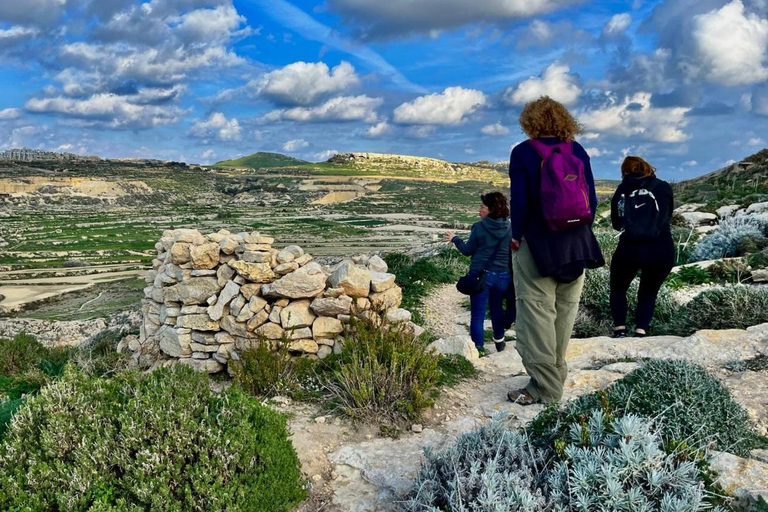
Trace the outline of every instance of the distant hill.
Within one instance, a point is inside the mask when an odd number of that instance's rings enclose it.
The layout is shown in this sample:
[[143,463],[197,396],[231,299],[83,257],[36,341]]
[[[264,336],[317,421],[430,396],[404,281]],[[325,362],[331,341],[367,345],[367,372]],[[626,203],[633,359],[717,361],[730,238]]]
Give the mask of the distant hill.
[[673,184],[676,204],[681,205],[687,203],[702,203],[707,206],[700,211],[708,211],[713,212],[722,205],[739,205],[743,207],[756,202],[768,201],[768,149],[764,149],[745,159],[699,177]]
[[274,168],[298,166],[309,163],[309,162],[278,153],[258,152],[253,154],[236,159],[230,160],[226,160],[215,163],[212,167],[217,168],[225,168],[230,167],[259,169],[266,168]]

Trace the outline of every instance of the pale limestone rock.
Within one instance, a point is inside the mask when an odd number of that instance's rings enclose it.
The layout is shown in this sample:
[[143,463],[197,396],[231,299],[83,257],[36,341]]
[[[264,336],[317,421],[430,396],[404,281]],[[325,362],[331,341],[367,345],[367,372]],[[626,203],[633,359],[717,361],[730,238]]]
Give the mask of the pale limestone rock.
[[254,296],[258,296],[261,292],[261,284],[257,283],[248,283],[241,286],[241,293],[246,300],[250,300]]
[[216,344],[215,336],[213,333],[196,331],[192,331],[190,334],[191,338],[191,341],[199,344],[212,345]]
[[181,313],[180,308],[168,306],[163,303],[160,307],[159,317],[161,322],[165,323],[168,318],[174,318],[178,317]]
[[178,334],[180,333],[174,328],[166,326],[157,331],[157,337],[159,341],[159,349],[170,356],[175,358],[184,357],[191,355],[191,351],[190,347],[191,339],[189,335]]
[[368,264],[368,269],[372,272],[386,273],[388,270],[388,266],[386,262],[376,254],[369,259]]
[[402,289],[396,285],[383,292],[374,293],[370,295],[371,304],[373,308],[377,310],[384,309],[397,308],[400,306],[402,299]]
[[231,344],[235,342],[235,338],[227,332],[220,331],[214,335],[216,343],[223,345],[224,344]]
[[232,279],[236,272],[228,265],[222,264],[217,270],[217,279],[219,287],[224,287],[228,281]]
[[244,237],[244,242],[248,244],[263,244],[270,245],[274,243],[274,238],[267,236],[263,236],[256,232],[251,232]]
[[342,288],[347,295],[354,297],[368,297],[370,290],[371,276],[369,271],[364,267],[358,266],[349,260],[344,260],[336,269],[328,279],[330,286],[336,288]]
[[190,244],[186,243],[181,243],[177,242],[172,245],[170,252],[171,261],[176,264],[182,264],[186,263],[190,261]]
[[178,317],[176,323],[177,327],[181,327],[199,331],[218,331],[220,328],[220,322],[218,321],[211,320],[208,315],[202,314],[196,315],[186,315]]
[[280,322],[283,328],[287,330],[292,329],[296,329],[311,326],[317,316],[310,310],[310,300],[299,300],[291,303],[279,312]]
[[240,261],[232,261],[229,264],[240,276],[254,283],[267,283],[273,281],[276,277],[272,269],[268,263],[252,263]]
[[305,327],[301,328],[290,330],[289,334],[289,338],[293,340],[300,339],[305,339],[312,338],[312,331],[310,327]]
[[282,311],[283,307],[279,306],[273,306],[269,316],[269,320],[274,323],[279,324],[281,323],[280,316],[280,312]]
[[219,264],[219,253],[220,251],[218,243],[207,243],[197,246],[191,246],[189,251],[192,264],[194,269],[204,269],[208,270],[213,269]]
[[203,352],[193,352],[191,356],[192,359],[203,360],[209,359],[211,354]]
[[223,231],[227,231],[225,230],[220,230],[219,232],[210,234],[206,236],[207,239],[212,242],[217,243],[217,244],[229,234],[229,232],[224,233]]
[[238,247],[239,243],[233,236],[228,236],[224,238],[219,242],[220,251],[226,255],[230,255],[234,253]]
[[711,468],[717,472],[716,482],[720,484],[726,492],[735,496],[738,500],[736,506],[737,510],[742,510],[746,511],[755,510],[759,497],[768,500],[768,464],[753,459],[744,459],[729,453],[713,451],[709,460]]
[[675,208],[674,213],[682,214],[685,213],[694,212],[701,208],[707,205],[700,203],[687,203],[682,205]]
[[248,303],[248,307],[253,313],[257,313],[263,309],[267,306],[267,301],[258,296],[252,296]]
[[320,345],[325,345],[331,347],[333,347],[335,343],[335,339],[333,338],[321,338],[314,340]]
[[197,343],[193,341],[190,345],[190,347],[193,352],[212,353],[217,352],[219,346],[215,345],[209,345],[205,344]]
[[224,365],[213,359],[196,359],[186,358],[178,360],[180,364],[184,364],[190,366],[197,371],[210,374],[217,373],[224,369]]
[[751,272],[751,276],[754,283],[763,283],[768,282],[768,269],[761,269],[759,270],[755,270]]
[[288,346],[289,350],[295,352],[299,352],[312,354],[316,354],[319,348],[317,342],[311,339],[299,339],[290,342]]
[[173,230],[171,235],[174,242],[183,242],[198,245],[204,243],[205,239],[197,229],[189,229],[184,228],[180,229]]
[[248,333],[246,328],[246,324],[242,323],[236,321],[236,317],[228,314],[223,317],[220,323],[221,328],[228,333],[233,336],[240,337],[247,337]]
[[206,303],[210,306],[212,306],[216,304],[218,300],[218,296],[216,295],[211,295],[206,301]]
[[[459,335],[446,338],[439,339],[431,343],[428,348],[432,350],[437,354],[444,355],[448,355],[453,354],[460,355],[472,362],[480,361],[479,352],[469,336],[463,335]],[[513,349],[511,352],[515,352]]]
[[158,302],[172,303],[176,302],[180,302],[186,305],[204,304],[211,295],[219,292],[220,288],[216,279],[211,277],[196,277],[175,285],[168,287],[162,289],[163,300]]
[[399,308],[393,308],[386,311],[386,318],[388,322],[393,323],[398,323],[409,322],[411,319],[411,312],[405,309]]
[[294,261],[290,262],[284,263],[278,265],[274,268],[274,272],[279,275],[284,275],[294,271],[299,268],[299,264]]
[[219,345],[216,352],[217,360],[221,361],[222,359],[228,361],[234,348],[234,343],[230,343],[232,344],[227,344]]
[[249,307],[246,306],[241,308],[237,316],[236,317],[236,321],[241,322],[247,322],[253,317],[255,313],[251,311]]
[[343,332],[343,325],[337,318],[327,317],[317,317],[312,325],[313,337],[314,339],[329,338],[333,338],[340,333]]
[[735,212],[739,209],[739,205],[727,205],[721,207],[716,210],[716,215],[722,219],[727,218],[733,216]]
[[395,281],[396,277],[394,274],[374,272],[371,272],[371,288],[373,292],[383,292],[391,288],[395,285]]
[[300,266],[303,266],[310,262],[313,259],[311,255],[307,253],[306,253],[294,260],[294,262]]
[[290,301],[288,299],[282,298],[284,299],[280,299],[274,302],[273,306],[282,307],[284,307],[288,305]]
[[269,322],[262,325],[255,330],[256,334],[264,337],[271,340],[277,340],[281,339],[284,334],[284,331],[280,325],[272,322]]
[[329,288],[324,291],[323,296],[326,297],[335,298],[339,297],[344,294],[344,290],[340,288]]
[[333,353],[333,348],[330,346],[324,345],[320,345],[318,348],[317,355],[319,359],[323,359],[327,357]]
[[209,307],[207,312],[211,320],[217,321],[221,319],[224,314],[224,309],[233,299],[239,295],[240,287],[232,281],[229,281],[219,295],[215,305]]
[[296,245],[291,245],[278,252],[276,258],[278,263],[280,264],[292,262],[297,258],[302,256],[304,252],[302,248]]
[[360,297],[354,300],[354,306],[356,311],[361,312],[370,309],[371,305],[371,301],[367,298]]
[[280,278],[272,283],[262,287],[262,295],[269,297],[280,297],[292,299],[312,298],[322,293],[325,286],[326,277],[318,263],[312,262],[295,271]]
[[180,315],[176,316],[187,315],[191,315],[202,314],[207,313],[207,308],[202,306],[192,305],[184,306],[180,309]]
[[255,331],[259,327],[265,323],[266,323],[269,317],[269,313],[264,309],[262,309],[253,316],[247,323],[247,331]]
[[682,212],[681,215],[689,225],[695,226],[699,226],[708,225],[717,221],[717,216],[714,214],[702,212]]
[[317,298],[312,301],[311,307],[317,315],[324,316],[336,316],[342,314],[349,314],[353,302],[351,297],[344,295],[342,295],[337,298],[332,298],[328,297],[324,298]]
[[245,251],[241,256],[242,261],[248,262],[263,263],[267,263],[271,262],[271,253],[264,251]]
[[245,251],[254,252],[269,252],[271,255],[272,247],[268,244],[246,244],[242,247]]
[[237,317],[245,306],[247,302],[245,298],[240,294],[231,301],[229,307],[229,313],[234,316]]

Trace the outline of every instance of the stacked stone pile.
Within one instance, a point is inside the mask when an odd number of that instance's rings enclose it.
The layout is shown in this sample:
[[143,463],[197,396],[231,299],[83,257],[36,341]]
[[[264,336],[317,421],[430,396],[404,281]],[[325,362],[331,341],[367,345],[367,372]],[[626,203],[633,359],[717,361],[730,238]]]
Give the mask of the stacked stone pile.
[[272,340],[276,343],[286,342],[292,354],[323,358],[341,349],[340,333],[352,314],[371,316],[382,311],[391,323],[406,322],[417,336],[421,328],[410,322],[411,312],[400,308],[402,293],[381,257],[359,256],[330,267],[319,264],[299,246],[291,245],[279,250],[272,247],[275,239],[255,233],[231,233],[224,230],[204,236],[196,230],[179,229],[166,232],[156,246],[158,254],[148,275],[142,307],[143,318],[139,340],[131,348],[138,363],[148,364],[165,359],[176,359],[201,371],[213,373],[223,370],[231,359],[238,357],[238,352],[254,346],[263,340]]

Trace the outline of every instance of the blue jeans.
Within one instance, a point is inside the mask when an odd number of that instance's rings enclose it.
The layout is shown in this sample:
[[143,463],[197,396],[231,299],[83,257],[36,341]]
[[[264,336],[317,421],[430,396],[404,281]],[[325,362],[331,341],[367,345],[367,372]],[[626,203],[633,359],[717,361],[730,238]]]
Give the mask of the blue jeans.
[[470,334],[473,342],[478,348],[482,348],[484,344],[484,324],[486,309],[490,305],[491,318],[494,338],[499,339],[504,338],[505,325],[507,318],[503,308],[503,303],[511,278],[509,272],[495,272],[487,271],[486,275],[485,288],[480,294],[470,296],[471,311]]

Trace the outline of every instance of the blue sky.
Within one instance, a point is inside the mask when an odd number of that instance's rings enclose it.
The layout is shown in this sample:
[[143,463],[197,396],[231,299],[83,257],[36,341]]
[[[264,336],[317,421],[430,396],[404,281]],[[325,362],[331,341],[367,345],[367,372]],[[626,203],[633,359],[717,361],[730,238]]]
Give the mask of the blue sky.
[[605,1],[571,0],[51,0],[0,1],[0,149],[22,146],[112,157],[149,157],[207,163],[260,151],[275,151],[314,161],[324,160],[337,151],[370,151],[422,155],[457,161],[506,161],[511,146],[525,139],[516,120],[524,103],[545,93],[566,104],[586,128],[579,140],[589,151],[597,176],[616,179],[623,155],[637,154],[649,159],[666,179],[679,180],[708,172],[768,146],[768,0],[647,0]]

